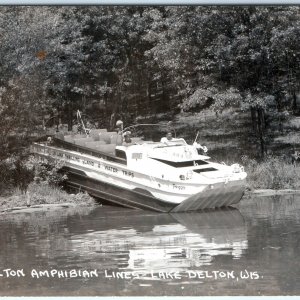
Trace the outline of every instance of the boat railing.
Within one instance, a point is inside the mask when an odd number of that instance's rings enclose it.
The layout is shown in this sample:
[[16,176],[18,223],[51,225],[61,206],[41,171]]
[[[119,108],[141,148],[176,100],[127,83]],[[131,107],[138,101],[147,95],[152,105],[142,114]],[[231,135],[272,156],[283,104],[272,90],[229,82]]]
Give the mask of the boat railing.
[[156,148],[167,148],[174,147],[183,146],[187,146],[184,144],[164,144],[158,143],[160,144],[155,147]]
[[112,154],[110,154],[100,151],[83,146],[71,143],[55,137],[53,137],[53,144],[50,145],[53,146],[61,148],[67,150],[78,152],[82,154],[85,154],[100,158],[114,162],[115,162],[126,165],[127,163],[126,159],[120,158]]

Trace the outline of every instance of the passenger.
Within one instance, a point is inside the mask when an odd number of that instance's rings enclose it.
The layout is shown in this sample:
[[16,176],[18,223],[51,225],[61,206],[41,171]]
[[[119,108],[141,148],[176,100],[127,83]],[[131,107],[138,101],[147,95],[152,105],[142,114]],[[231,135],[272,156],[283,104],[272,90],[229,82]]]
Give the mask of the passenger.
[[85,128],[85,132],[88,136],[89,135],[92,128],[92,125],[90,121],[87,121],[86,124]]
[[130,131],[126,131],[123,135],[123,142],[125,146],[127,146],[131,144],[132,144],[131,136],[131,132]]
[[167,145],[169,145],[169,142],[173,140],[173,137],[171,132],[168,132],[166,136],[166,137],[161,138],[160,142],[163,143]]
[[202,151],[204,154],[207,153],[208,150],[206,146],[201,146],[199,143],[195,142],[193,143],[194,149],[195,147],[200,155]]
[[50,137],[47,137],[47,142],[46,143],[47,145],[51,145],[52,143],[52,137],[48,136]]
[[64,127],[64,126],[61,121],[60,119],[58,126],[57,127],[57,132],[59,132],[63,131]]
[[116,145],[122,145],[123,143],[124,138],[123,131],[123,122],[120,120],[119,119],[116,123],[116,126],[115,131],[117,132],[117,136]]
[[77,126],[77,132],[78,134],[82,134],[83,132],[83,127],[81,123],[78,123]]
[[116,123],[117,128],[120,128],[118,129],[123,130],[123,122],[120,120],[119,119]]
[[90,121],[87,121],[85,128],[85,133],[88,137],[89,136],[91,131],[93,128],[93,127]]

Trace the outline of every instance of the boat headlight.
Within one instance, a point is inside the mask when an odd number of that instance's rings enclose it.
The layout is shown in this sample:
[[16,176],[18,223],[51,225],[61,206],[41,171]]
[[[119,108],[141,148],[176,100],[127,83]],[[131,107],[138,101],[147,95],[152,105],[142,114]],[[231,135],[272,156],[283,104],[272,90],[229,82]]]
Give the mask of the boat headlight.
[[191,179],[193,176],[193,171],[189,170],[186,174],[186,179]]
[[239,173],[244,172],[244,167],[239,165],[240,164],[235,164],[231,165],[231,166],[233,173]]

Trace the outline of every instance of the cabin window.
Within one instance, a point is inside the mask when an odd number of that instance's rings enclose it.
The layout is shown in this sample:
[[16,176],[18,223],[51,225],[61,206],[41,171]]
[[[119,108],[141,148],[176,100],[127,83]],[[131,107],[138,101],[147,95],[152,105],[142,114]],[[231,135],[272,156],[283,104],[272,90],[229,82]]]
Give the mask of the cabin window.
[[209,168],[207,168],[192,170],[197,173],[208,172],[213,171],[217,171],[219,170],[211,167]]
[[203,160],[184,161],[178,162],[165,160],[156,158],[151,158],[161,162],[176,168],[187,167],[196,166],[205,165],[209,163]]
[[142,153],[132,153],[132,159],[142,159]]
[[115,152],[116,150],[115,154],[116,152],[116,157],[118,157],[126,160],[127,159],[126,154],[127,153],[123,150],[116,149]]

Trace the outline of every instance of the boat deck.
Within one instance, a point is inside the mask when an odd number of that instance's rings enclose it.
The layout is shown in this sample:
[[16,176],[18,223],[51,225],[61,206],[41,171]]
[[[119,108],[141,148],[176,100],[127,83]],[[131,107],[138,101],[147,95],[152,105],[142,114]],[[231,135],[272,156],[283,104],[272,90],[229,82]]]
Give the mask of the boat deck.
[[76,137],[73,142],[70,140],[68,141],[55,137],[53,139],[53,144],[50,145],[53,146],[67,150],[73,151],[90,155],[96,157],[104,159],[110,161],[119,163],[125,165],[127,165],[127,161],[125,158],[119,157],[116,154],[116,150],[115,152],[116,145],[109,145],[110,147],[109,149],[105,147],[89,147],[77,144],[76,141]]
[[[69,143],[87,148],[94,150],[98,150],[105,153],[113,155],[115,154],[115,150],[117,145],[122,145],[122,136],[116,132],[109,132],[105,129],[92,129],[88,136],[85,134],[75,134],[71,132],[60,133],[54,136],[57,139],[62,140]],[[144,143],[145,141],[138,137],[131,137],[132,143]]]

